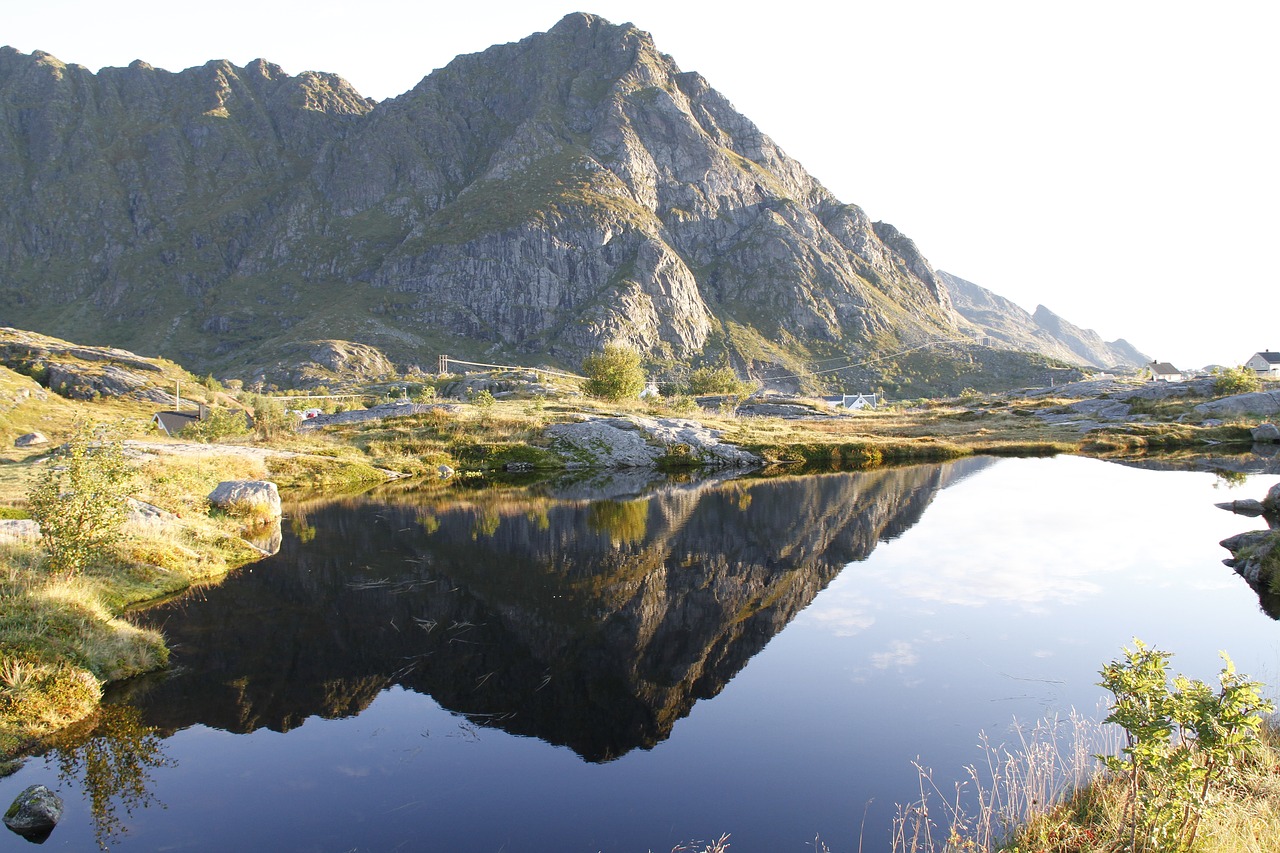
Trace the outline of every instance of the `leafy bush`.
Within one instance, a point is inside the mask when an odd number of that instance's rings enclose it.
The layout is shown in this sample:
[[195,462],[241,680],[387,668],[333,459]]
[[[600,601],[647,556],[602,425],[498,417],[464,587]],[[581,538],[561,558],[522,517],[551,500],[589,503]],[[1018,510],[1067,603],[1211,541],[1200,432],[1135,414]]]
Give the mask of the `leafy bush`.
[[612,343],[605,345],[601,352],[589,355],[583,360],[582,370],[587,379],[583,389],[588,395],[612,401],[637,397],[646,385],[646,376],[641,366],[641,358],[638,352],[623,344]]
[[1243,366],[1230,368],[1220,371],[1214,383],[1214,390],[1217,395],[1231,395],[1254,392],[1261,389],[1261,381],[1255,372]]
[[738,378],[732,369],[727,366],[713,369],[708,367],[699,368],[692,371],[689,376],[688,383],[690,393],[696,395],[727,394],[735,395],[748,393],[751,388],[750,384]]
[[42,544],[49,555],[49,570],[56,575],[69,578],[106,554],[119,537],[127,512],[126,499],[133,477],[120,442],[100,428],[81,427],[66,445],[61,459],[50,460],[28,494],[31,516],[40,524]]
[[1126,743],[1119,756],[1103,756],[1107,769],[1125,782],[1126,792],[1124,836],[1116,841],[1134,853],[1179,853],[1193,849],[1199,822],[1214,801],[1216,788],[1234,782],[1242,761],[1263,747],[1259,734],[1264,714],[1273,710],[1273,703],[1260,697],[1261,684],[1238,675],[1230,658],[1223,652],[1224,666],[1219,676],[1219,691],[1179,674],[1170,687],[1167,669],[1170,655],[1135,640],[1135,648],[1101,669],[1102,685],[1115,695],[1107,721],[1124,727]]
[[206,419],[190,424],[182,429],[182,437],[207,443],[226,437],[236,437],[246,435],[250,431],[245,413],[241,411],[221,408],[208,409]]

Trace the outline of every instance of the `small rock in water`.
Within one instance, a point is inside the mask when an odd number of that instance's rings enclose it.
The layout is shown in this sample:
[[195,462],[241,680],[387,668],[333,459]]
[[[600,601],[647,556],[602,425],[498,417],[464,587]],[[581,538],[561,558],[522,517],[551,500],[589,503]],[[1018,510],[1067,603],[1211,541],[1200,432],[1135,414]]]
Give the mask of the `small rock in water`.
[[21,792],[4,815],[3,821],[12,831],[32,841],[41,842],[47,838],[61,817],[63,809],[63,802],[54,792],[42,785],[32,785]]

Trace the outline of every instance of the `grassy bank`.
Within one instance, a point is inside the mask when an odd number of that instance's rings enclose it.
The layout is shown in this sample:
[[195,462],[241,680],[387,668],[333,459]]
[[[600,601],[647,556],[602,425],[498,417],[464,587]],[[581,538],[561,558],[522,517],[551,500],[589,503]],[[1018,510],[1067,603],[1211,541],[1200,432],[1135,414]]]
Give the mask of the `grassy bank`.
[[[169,653],[160,634],[135,627],[128,618],[129,609],[218,579],[234,569],[261,558],[263,553],[243,540],[241,521],[210,508],[205,496],[222,480],[273,478],[300,493],[313,490],[333,491],[385,481],[386,476],[358,459],[255,455],[210,448],[177,454],[147,452],[135,457],[133,496],[170,514],[162,522],[129,521],[110,550],[69,577],[52,573],[39,540],[0,541],[0,758],[14,755],[37,739],[94,713],[104,684],[165,666]],[[22,515],[20,494],[50,460],[28,455],[5,466],[3,494],[14,515]]]

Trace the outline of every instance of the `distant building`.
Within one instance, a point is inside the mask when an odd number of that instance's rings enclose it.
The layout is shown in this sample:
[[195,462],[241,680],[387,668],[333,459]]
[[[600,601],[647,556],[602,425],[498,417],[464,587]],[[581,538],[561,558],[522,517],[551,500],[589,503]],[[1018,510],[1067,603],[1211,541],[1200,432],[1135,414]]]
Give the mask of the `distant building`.
[[1182,381],[1183,377],[1182,372],[1171,364],[1166,362],[1153,362],[1147,366],[1151,373],[1153,381],[1158,381],[1173,382]]
[[175,437],[183,429],[192,423],[205,420],[207,416],[207,409],[202,403],[196,411],[179,412],[175,411],[164,411],[156,413],[153,417],[151,423],[170,437]]
[[1260,378],[1280,378],[1280,352],[1266,351],[1261,351],[1256,353],[1245,362],[1244,367],[1253,370]]
[[825,401],[836,407],[850,410],[873,409],[877,408],[881,401],[878,394],[857,394],[853,395],[841,395],[824,397]]

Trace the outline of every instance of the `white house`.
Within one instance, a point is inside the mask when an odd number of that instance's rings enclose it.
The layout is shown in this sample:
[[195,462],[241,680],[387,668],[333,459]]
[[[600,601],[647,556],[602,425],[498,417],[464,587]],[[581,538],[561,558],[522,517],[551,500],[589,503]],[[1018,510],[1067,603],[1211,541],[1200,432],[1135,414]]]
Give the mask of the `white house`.
[[1280,378],[1280,352],[1268,351],[1261,351],[1256,353],[1245,362],[1244,366],[1254,371],[1260,378]]
[[880,401],[878,394],[867,394],[843,395],[824,398],[827,402],[836,407],[852,410],[871,409],[876,409]]
[[1146,366],[1150,369],[1153,381],[1178,382],[1183,380],[1183,373],[1171,364],[1166,362],[1153,362]]

